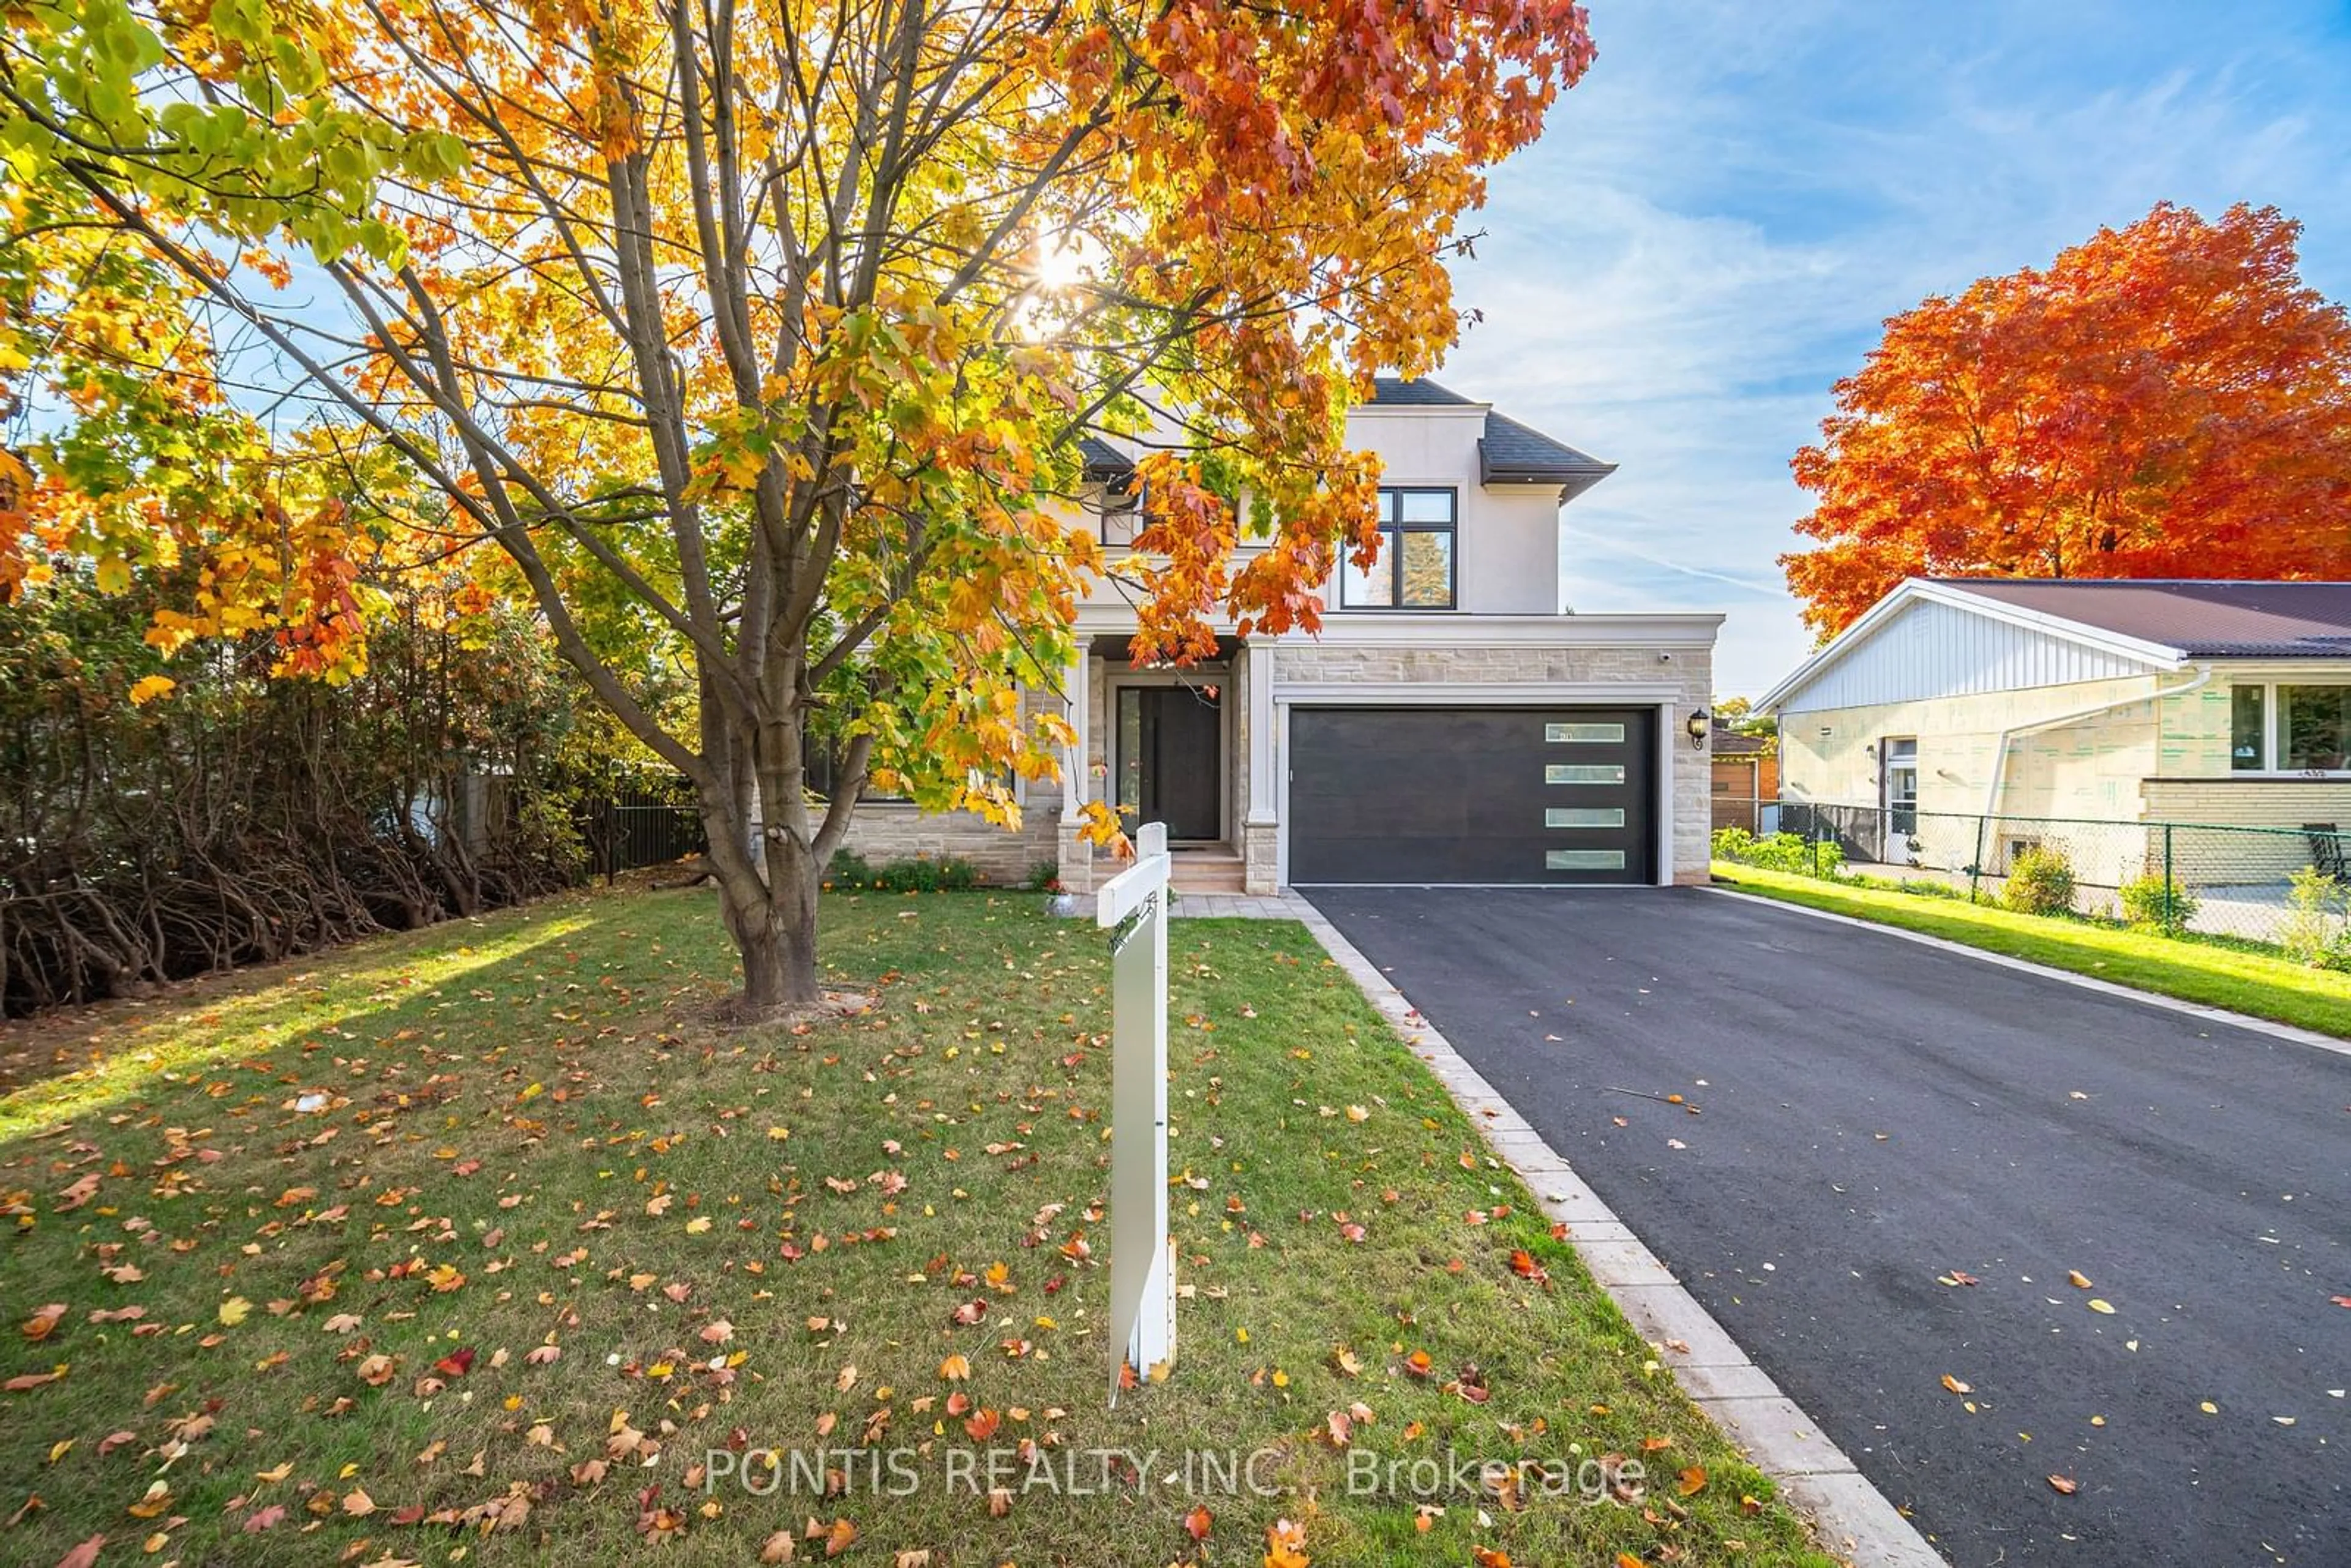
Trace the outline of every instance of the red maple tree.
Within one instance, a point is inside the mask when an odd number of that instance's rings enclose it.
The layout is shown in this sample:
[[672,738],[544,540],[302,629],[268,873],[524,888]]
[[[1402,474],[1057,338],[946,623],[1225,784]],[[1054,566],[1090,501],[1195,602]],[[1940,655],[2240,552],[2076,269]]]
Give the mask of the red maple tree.
[[2321,579],[2351,575],[2351,315],[2303,284],[2296,270],[2299,225],[2273,209],[2234,205],[2216,222],[2165,203],[2142,220],[2062,252],[2051,266],[1980,280],[1957,298],[1935,297],[1892,319],[1860,371],[1841,381],[1820,442],[1798,451],[1791,466],[1817,503],[1795,530],[1820,545],[1779,558],[1809,625],[1829,637],[1908,576]]

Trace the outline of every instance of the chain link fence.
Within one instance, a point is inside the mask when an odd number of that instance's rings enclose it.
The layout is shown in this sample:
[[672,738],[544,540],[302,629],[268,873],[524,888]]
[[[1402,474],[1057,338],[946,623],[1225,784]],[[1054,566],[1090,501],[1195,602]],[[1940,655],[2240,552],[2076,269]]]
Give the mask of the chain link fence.
[[1789,869],[1896,882],[1928,896],[1938,894],[2046,915],[2070,915],[2189,935],[2228,937],[2282,946],[2308,962],[2351,961],[2351,825],[2318,821],[2297,827],[2260,827],[2185,822],[2142,822],[1922,811],[1903,808],[1783,800],[1762,807],[1756,827],[1775,848],[1756,858],[1759,864],[1796,858]]

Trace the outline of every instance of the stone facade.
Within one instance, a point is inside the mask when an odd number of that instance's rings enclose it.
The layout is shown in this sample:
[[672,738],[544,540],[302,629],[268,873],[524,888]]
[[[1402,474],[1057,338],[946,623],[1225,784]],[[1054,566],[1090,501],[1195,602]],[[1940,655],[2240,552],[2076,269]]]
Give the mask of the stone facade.
[[[1253,681],[1270,680],[1277,699],[1287,688],[1415,685],[1475,686],[1483,699],[1498,688],[1526,687],[1526,703],[1660,706],[1669,758],[1674,882],[1701,883],[1707,875],[1711,800],[1708,755],[1689,748],[1680,734],[1680,719],[1711,701],[1711,649],[1700,646],[1577,647],[1530,643],[1443,646],[1352,643],[1333,626],[1320,643],[1256,643],[1230,662],[1189,669],[1186,679],[1221,683],[1228,771],[1225,839],[1241,854],[1245,892],[1261,897],[1278,892],[1280,825],[1250,819]],[[1065,888],[1089,893],[1116,869],[1064,821],[1059,789],[1031,785],[1019,830],[1008,831],[965,814],[932,815],[907,805],[877,801],[862,807],[849,838],[849,846],[872,862],[924,856],[967,858],[990,883],[1020,883],[1040,863],[1055,863]],[[1085,758],[1081,799],[1113,797],[1113,693],[1128,671],[1124,662],[1090,656],[1084,664]],[[1607,687],[1639,688],[1641,696],[1614,700]],[[1554,695],[1559,687],[1589,688],[1571,699]],[[1475,636],[1475,622],[1464,622],[1460,635]]]
[[1058,793],[1046,802],[1031,795],[1018,830],[1006,830],[968,812],[928,813],[907,802],[871,801],[859,805],[844,846],[876,866],[887,862],[921,858],[937,860],[958,858],[970,862],[987,883],[1014,887],[1026,882],[1038,865],[1057,863],[1061,808]]
[[[994,885],[1017,886],[1026,883],[1040,866],[1067,863],[1061,847],[1061,789],[1058,784],[1022,782],[1018,789],[1023,802],[1019,827],[1007,830],[969,812],[927,812],[908,802],[872,800],[859,803],[843,847],[875,865],[907,859],[961,859],[971,862],[983,881]],[[1046,688],[1023,693],[1023,716],[1066,711],[1061,695]]]

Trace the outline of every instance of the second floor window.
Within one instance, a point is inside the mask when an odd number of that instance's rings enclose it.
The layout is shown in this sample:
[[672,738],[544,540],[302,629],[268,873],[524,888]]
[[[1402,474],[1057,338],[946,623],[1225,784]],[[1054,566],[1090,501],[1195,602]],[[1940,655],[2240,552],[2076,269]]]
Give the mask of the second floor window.
[[1453,609],[1456,603],[1458,495],[1454,489],[1429,487],[1384,487],[1379,494],[1382,549],[1368,571],[1358,569],[1350,559],[1342,563],[1342,607],[1352,609]]

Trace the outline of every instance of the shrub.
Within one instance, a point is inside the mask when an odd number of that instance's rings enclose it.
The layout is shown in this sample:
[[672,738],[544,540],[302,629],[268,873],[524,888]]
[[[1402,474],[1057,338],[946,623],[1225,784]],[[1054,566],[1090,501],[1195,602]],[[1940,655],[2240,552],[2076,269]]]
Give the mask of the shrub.
[[951,856],[935,860],[924,855],[888,862],[877,867],[865,867],[862,861],[857,863],[866,873],[855,882],[844,883],[892,894],[919,894],[969,891],[977,887],[980,880],[976,868],[967,860]]
[[2077,886],[2073,870],[2063,850],[2036,845],[2027,847],[2013,857],[2001,902],[2012,911],[2043,915],[2071,915]]
[[1050,893],[1061,891],[1058,862],[1051,861],[1038,861],[1030,866],[1022,886],[1029,891]]
[[1715,858],[1771,870],[1834,879],[1844,864],[1844,852],[1834,840],[1810,841],[1796,833],[1782,831],[1760,838],[1743,828],[1733,826],[1719,829],[1712,835],[1711,852]]
[[2125,918],[2132,926],[2158,928],[2168,931],[2182,930],[2198,911],[2199,902],[2180,884],[2158,873],[2147,873],[2121,885],[2118,894]]
[[837,852],[829,863],[825,881],[833,887],[903,894],[969,891],[981,885],[977,869],[967,861],[952,856],[935,860],[923,856],[894,861],[875,866],[855,852],[845,849]]
[[2338,967],[2351,962],[2351,890],[2332,875],[2307,865],[2292,874],[2287,899],[2288,916],[2279,940],[2288,957],[2312,967]]

